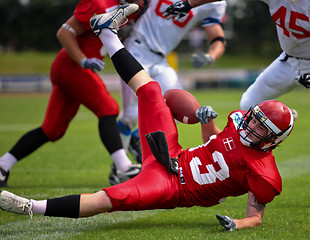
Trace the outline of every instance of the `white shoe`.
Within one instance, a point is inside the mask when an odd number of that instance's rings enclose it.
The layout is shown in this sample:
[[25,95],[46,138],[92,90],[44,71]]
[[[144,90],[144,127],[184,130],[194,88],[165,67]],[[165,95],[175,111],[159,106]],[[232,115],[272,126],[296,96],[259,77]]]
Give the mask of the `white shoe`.
[[126,17],[131,14],[135,12],[140,8],[137,4],[123,4],[125,5],[120,5],[119,7],[112,11],[107,13],[101,14],[94,14],[94,15],[90,20],[90,25],[94,33],[94,34],[98,36],[101,32],[101,30],[105,28],[109,29],[115,33],[117,34],[117,31],[122,24],[123,22],[127,20]]
[[0,208],[5,211],[14,213],[19,214],[26,215],[30,215],[31,220],[33,215],[32,209],[33,205],[31,200],[24,198],[18,196],[14,194],[7,191],[1,191],[0,194]]

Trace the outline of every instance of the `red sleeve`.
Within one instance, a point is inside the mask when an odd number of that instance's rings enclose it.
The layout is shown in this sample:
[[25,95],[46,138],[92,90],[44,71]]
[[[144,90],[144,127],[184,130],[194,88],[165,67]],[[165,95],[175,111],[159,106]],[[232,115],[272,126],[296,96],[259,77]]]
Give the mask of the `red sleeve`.
[[259,202],[265,204],[271,202],[274,198],[276,196],[280,194],[282,188],[282,184],[274,181],[275,180],[270,179],[266,179],[262,176],[258,175],[248,175],[248,181],[250,189],[250,190],[254,195]]
[[80,22],[83,26],[86,29],[90,30],[89,20],[95,13],[100,14],[111,11],[112,10],[118,6],[118,4],[117,0],[81,0],[76,7],[76,8],[73,14]]

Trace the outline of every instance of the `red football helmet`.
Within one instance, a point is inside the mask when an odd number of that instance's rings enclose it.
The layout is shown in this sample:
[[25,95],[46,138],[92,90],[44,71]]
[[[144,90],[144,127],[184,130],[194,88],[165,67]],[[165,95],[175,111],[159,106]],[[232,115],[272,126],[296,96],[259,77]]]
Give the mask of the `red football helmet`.
[[[251,146],[257,147],[262,150],[266,150],[273,149],[288,137],[292,130],[294,125],[294,120],[293,115],[288,107],[284,104],[276,100],[269,100],[261,103],[255,106],[250,108],[248,112],[244,115],[238,127],[238,132],[242,139],[246,141]],[[262,125],[263,125],[268,129],[268,133],[265,137],[261,135],[252,129],[249,125],[249,123],[254,116]],[[247,136],[251,133],[259,139],[259,141],[253,143]],[[246,136],[243,130],[247,130],[248,134]]]

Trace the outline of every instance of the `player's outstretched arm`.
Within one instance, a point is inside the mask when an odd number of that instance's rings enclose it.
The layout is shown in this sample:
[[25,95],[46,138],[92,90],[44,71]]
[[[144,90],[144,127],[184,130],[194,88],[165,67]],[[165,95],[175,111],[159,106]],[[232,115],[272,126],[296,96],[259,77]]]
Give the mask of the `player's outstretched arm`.
[[163,16],[166,17],[167,20],[170,20],[172,17],[176,21],[183,17],[187,15],[187,13],[192,9],[190,8],[196,7],[203,4],[211,2],[220,1],[222,0],[189,0],[181,1],[183,0],[179,1],[178,1],[168,6],[166,10],[163,12]]
[[95,58],[87,58],[86,56],[80,48],[76,37],[86,32],[87,31],[73,15],[72,17],[67,20],[67,22],[62,25],[59,29],[57,33],[57,37],[62,46],[66,49],[67,52],[70,56],[76,63],[80,64],[82,68],[87,69],[91,69],[93,72],[100,71],[104,68],[104,63],[101,59]]
[[230,217],[221,215],[216,215],[217,219],[218,219],[220,224],[224,227],[224,229],[228,231],[232,231],[236,229],[240,229],[244,228],[255,227],[259,226],[262,224],[262,220],[265,209],[265,204],[260,203],[255,197],[253,193],[252,192],[248,192],[248,202],[247,209],[246,218],[240,219],[234,219]]
[[201,124],[202,137],[203,143],[205,143],[209,140],[210,136],[217,134],[222,131],[216,126],[214,119],[217,117],[217,113],[213,110],[211,106],[203,106],[196,110],[196,116]]
[[192,62],[193,67],[198,68],[204,67],[209,65],[216,61],[224,54],[226,46],[225,36],[224,31],[220,24],[212,24],[214,25],[204,27],[204,30],[209,41],[210,46],[208,51],[207,53],[203,52],[200,52],[193,54],[191,62]]

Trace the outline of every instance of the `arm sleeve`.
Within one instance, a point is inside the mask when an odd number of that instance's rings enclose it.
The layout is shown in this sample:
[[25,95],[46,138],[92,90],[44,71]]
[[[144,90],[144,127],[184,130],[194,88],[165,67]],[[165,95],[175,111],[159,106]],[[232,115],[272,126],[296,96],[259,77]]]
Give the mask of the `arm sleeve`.
[[276,183],[272,183],[272,179],[266,179],[262,176],[258,175],[249,175],[248,177],[248,181],[250,189],[249,191],[251,191],[259,202],[265,204],[269,203],[273,200],[275,196],[279,195],[281,193],[281,189],[280,189],[274,185],[279,185]]
[[209,9],[208,13],[205,18],[201,21],[201,26],[203,27],[208,26],[214,24],[220,24],[225,15],[226,9],[226,2],[217,2],[215,3],[210,3],[210,5],[208,4],[210,6],[214,5],[213,7]]

